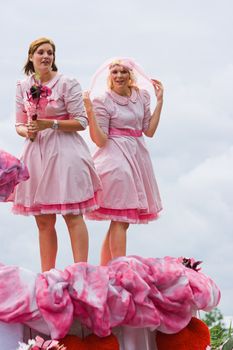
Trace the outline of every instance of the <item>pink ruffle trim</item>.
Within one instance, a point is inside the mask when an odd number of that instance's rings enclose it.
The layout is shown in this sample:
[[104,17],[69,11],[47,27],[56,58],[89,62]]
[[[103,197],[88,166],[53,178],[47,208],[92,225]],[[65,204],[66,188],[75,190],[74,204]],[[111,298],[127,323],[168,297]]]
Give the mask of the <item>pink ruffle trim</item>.
[[158,213],[144,213],[144,214],[140,212],[136,209],[115,209],[103,208],[101,207],[96,210],[86,215],[87,219],[94,220],[109,220],[125,222],[131,223],[140,224],[148,223],[150,221],[155,220],[159,217]]
[[22,205],[18,204],[15,204],[12,209],[12,210],[14,214],[29,215],[53,214],[60,214],[65,215],[69,214],[78,215],[87,213],[96,210],[98,207],[95,197],[91,198],[91,199],[78,203],[53,204],[42,204],[36,205],[32,207],[26,207]]

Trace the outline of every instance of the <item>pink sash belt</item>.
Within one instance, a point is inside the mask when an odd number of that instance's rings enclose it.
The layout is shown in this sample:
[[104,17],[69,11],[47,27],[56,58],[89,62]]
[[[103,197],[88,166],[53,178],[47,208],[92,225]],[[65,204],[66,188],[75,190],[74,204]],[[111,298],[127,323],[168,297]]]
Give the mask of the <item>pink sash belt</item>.
[[121,128],[110,128],[109,131],[109,135],[112,136],[124,136],[141,137],[142,135],[142,130],[125,129]]

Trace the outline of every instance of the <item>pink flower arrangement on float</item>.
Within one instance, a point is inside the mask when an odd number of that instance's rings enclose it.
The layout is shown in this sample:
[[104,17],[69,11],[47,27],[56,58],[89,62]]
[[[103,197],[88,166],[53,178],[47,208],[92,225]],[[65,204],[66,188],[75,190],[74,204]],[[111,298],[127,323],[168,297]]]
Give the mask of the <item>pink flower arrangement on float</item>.
[[66,350],[66,346],[65,348],[62,344],[61,346],[58,341],[54,340],[45,340],[39,336],[35,336],[37,337],[34,339],[29,339],[27,344],[25,343],[19,342],[19,346],[17,350]]
[[201,270],[202,269],[198,266],[203,262],[201,261],[195,261],[195,259],[193,258],[180,257],[178,260],[182,263],[185,267],[190,268],[196,271],[197,272]]

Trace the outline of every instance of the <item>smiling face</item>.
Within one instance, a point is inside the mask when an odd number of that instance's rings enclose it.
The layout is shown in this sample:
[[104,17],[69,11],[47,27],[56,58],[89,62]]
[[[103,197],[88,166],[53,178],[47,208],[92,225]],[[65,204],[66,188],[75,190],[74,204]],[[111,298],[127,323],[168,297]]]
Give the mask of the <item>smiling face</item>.
[[111,89],[118,91],[121,90],[126,90],[129,88],[130,84],[130,75],[129,70],[128,70],[123,66],[118,64],[113,66],[110,69],[110,75]]
[[52,66],[54,62],[54,51],[52,45],[48,43],[44,43],[37,47],[37,48],[34,52],[30,57],[30,61],[32,62],[34,69],[37,72],[41,72],[50,71],[52,70]]

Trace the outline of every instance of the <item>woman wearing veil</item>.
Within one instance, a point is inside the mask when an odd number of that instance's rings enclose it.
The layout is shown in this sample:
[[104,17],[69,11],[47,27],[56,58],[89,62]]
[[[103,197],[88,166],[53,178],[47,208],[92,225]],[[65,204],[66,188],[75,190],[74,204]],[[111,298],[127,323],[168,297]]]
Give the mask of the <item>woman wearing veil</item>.
[[[90,136],[98,148],[93,157],[97,172],[102,182],[103,190],[96,196],[100,207],[96,210],[86,215],[90,220],[111,220],[107,234],[102,246],[101,259],[101,264],[106,265],[110,259],[126,255],[126,232],[130,224],[146,223],[157,218],[159,212],[162,208],[160,197],[150,157],[144,141],[143,134],[149,137],[153,137],[158,126],[163,103],[163,87],[160,81],[148,78],[141,67],[133,59],[121,57],[108,60],[98,69],[93,78],[90,91],[84,93],[84,102],[89,120]],[[150,92],[152,87],[152,96],[156,96],[156,106],[152,114],[150,107]],[[147,85],[148,89],[140,88]],[[101,91],[102,87],[106,91]]]

